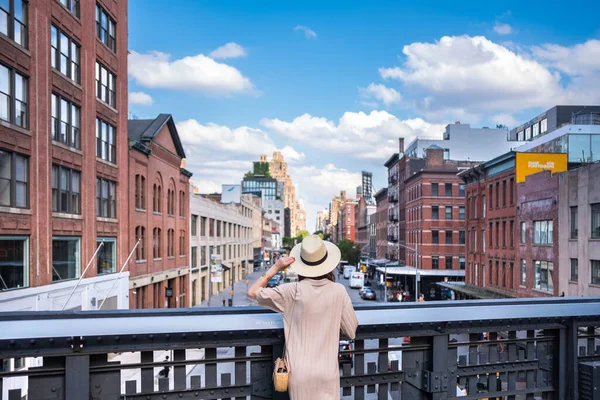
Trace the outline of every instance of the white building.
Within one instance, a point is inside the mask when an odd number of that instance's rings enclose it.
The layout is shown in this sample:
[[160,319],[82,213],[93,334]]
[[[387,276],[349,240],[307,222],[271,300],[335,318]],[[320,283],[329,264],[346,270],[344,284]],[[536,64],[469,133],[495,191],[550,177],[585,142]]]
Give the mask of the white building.
[[417,138],[410,143],[403,152],[410,157],[424,158],[426,155],[425,150],[434,144],[444,149],[444,159],[448,159],[466,161],[485,161],[490,160],[511,150],[525,142],[509,141],[508,133],[505,129],[487,128],[473,128],[468,124],[464,124],[458,123],[447,125],[444,133],[442,139],[430,138]]
[[[239,204],[233,202],[225,204],[208,199],[190,189],[190,234],[190,249],[192,276],[191,283],[192,305],[197,305],[208,298],[209,292],[214,295],[226,288],[230,288],[234,282],[244,278],[246,274],[253,272],[253,254],[252,250],[253,234],[253,217],[255,213],[260,213],[260,208],[255,205],[250,194],[241,195]],[[210,255],[220,255],[224,269],[220,282],[214,282],[210,284]]]

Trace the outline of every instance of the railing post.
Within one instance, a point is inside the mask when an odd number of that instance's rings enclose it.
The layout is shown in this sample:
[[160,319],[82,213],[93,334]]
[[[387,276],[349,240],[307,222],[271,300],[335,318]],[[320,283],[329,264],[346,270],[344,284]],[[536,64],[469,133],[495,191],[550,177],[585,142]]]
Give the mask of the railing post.
[[433,379],[430,383],[430,390],[433,392],[431,396],[431,400],[446,400],[448,397],[448,385],[450,380],[448,370],[448,335],[443,334],[434,336],[433,335],[431,355],[432,353],[432,370],[430,376]]
[[65,362],[65,400],[80,400],[89,398],[90,394],[90,379],[89,370],[90,362],[89,355],[75,355],[73,356],[67,356]]
[[[563,392],[568,393],[567,399],[579,399],[578,386],[578,326],[573,318],[569,318],[568,322],[565,324],[566,328],[566,339],[565,343],[566,357],[561,359],[565,364],[567,378],[561,386],[567,388]],[[561,388],[561,395],[563,390]]]

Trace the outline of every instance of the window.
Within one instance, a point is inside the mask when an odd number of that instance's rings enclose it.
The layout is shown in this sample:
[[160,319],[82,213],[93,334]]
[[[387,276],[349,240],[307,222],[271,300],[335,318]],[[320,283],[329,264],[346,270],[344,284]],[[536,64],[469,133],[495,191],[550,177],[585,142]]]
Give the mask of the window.
[[506,203],[507,197],[507,185],[506,180],[503,180],[502,184],[503,188],[502,191],[503,207],[506,207],[507,201]]
[[201,217],[201,223],[200,236],[205,237],[206,235],[206,226],[207,218],[205,217]]
[[539,124],[536,122],[532,127],[532,133],[533,137],[538,136],[539,134]]
[[179,254],[180,256],[184,256],[185,254],[185,230],[180,230],[179,245]]
[[60,0],[60,3],[76,17],[79,18],[80,16],[80,0]]
[[217,220],[216,222],[217,228],[217,235],[215,236],[220,237],[222,236],[221,233],[221,228],[222,222]]
[[535,288],[538,289],[553,292],[553,263],[545,261],[534,261],[535,273]]
[[206,265],[206,248],[207,247],[203,246],[201,248],[201,257],[200,264],[201,266]]
[[466,269],[465,268],[465,257],[461,256],[460,258],[459,256],[459,268],[462,270]]
[[116,218],[116,183],[112,181],[101,178],[97,178],[97,217]]
[[135,205],[136,209],[145,210],[145,177],[138,173],[135,177]]
[[432,256],[432,269],[439,269],[439,256]]
[[29,208],[29,158],[19,154],[0,149],[0,205],[4,206],[20,208]]
[[547,130],[547,120],[545,117],[540,123],[540,133],[542,134],[546,132]]
[[520,225],[520,232],[521,230],[520,240],[521,244],[525,244],[526,242],[526,224],[525,222],[521,222]]
[[136,248],[136,260],[144,260],[146,259],[145,246],[145,235],[146,237],[145,227],[141,226],[137,226],[135,229],[135,237],[136,243],[140,242],[139,243]]
[[525,129],[525,138],[526,140],[530,140],[532,136],[531,137],[532,130],[531,126]]
[[155,183],[153,187],[153,211],[159,213],[161,212],[161,195],[162,195],[160,183]]
[[459,244],[463,244],[464,246],[465,242],[465,232],[466,231],[463,230],[459,231]]
[[214,237],[214,221],[213,219],[209,219],[208,221],[209,225],[209,237]]
[[500,223],[499,221],[495,223],[496,230],[495,228],[496,244],[496,248],[499,248],[500,244],[500,238],[499,229]]
[[197,224],[198,216],[192,214],[191,219],[191,236],[193,237],[197,236]]
[[185,193],[184,191],[180,191],[179,200],[179,215],[180,217],[184,217],[185,215]]
[[26,129],[28,128],[28,79],[24,76],[12,69],[6,67],[0,63],[0,119]]
[[502,224],[502,244],[503,248],[506,248],[506,221],[503,221]]
[[52,211],[57,212],[61,212],[75,214],[80,214],[80,172],[60,166],[54,165],[52,167]]
[[432,192],[432,196],[438,196],[438,183],[432,183],[431,186]]
[[8,37],[18,44],[26,48],[27,48],[27,14],[28,2],[25,0],[4,0],[0,2],[0,32]]
[[53,237],[52,244],[52,281],[58,281],[78,278],[80,274],[80,237]]
[[465,197],[465,185],[463,184],[459,184],[459,197]]
[[482,197],[482,218],[485,218],[486,216],[486,198],[484,194]]
[[493,207],[493,184],[490,184],[489,187],[489,208],[492,209]]
[[482,230],[482,242],[481,240],[482,246],[482,251],[485,252],[486,250],[486,231],[484,230]]
[[591,204],[591,230],[592,228],[591,237],[594,238],[600,238],[600,203],[595,203],[597,204]]
[[453,244],[452,231],[446,231],[445,234],[445,243],[448,244]]
[[161,257],[161,229],[159,228],[154,228],[153,231],[153,258],[157,259]]
[[51,29],[51,66],[73,81],[73,82],[80,83],[80,46],[62,31],[52,24]]
[[174,214],[174,190],[173,190],[170,188],[169,187],[167,194],[167,214],[171,216],[175,215]]
[[174,257],[174,230],[172,229],[168,229],[167,234],[167,257]]
[[519,141],[523,141],[524,139],[524,131],[519,131],[517,134],[517,140]]
[[464,206],[460,206],[459,209],[459,220],[464,220],[465,218],[465,208]]
[[447,269],[451,270],[453,267],[453,260],[452,256],[446,256],[445,259],[445,269]]
[[115,93],[116,89],[116,76],[100,63],[96,62],[96,97],[110,106],[116,108],[116,97]]
[[511,177],[510,180],[510,185],[509,189],[510,193],[510,204],[513,205],[514,205],[515,201],[515,183],[514,178]]
[[445,196],[448,197],[452,197],[452,183],[445,183]]
[[526,287],[526,260],[522,259],[521,262],[521,281],[520,285],[524,287]]
[[103,244],[102,248],[98,251],[97,258],[97,272],[99,275],[102,274],[113,273],[117,272],[116,257],[116,238],[106,238],[98,237],[96,246],[99,246],[101,242]]
[[432,243],[435,244],[439,244],[439,231],[437,230],[433,230],[432,233]]
[[116,128],[101,119],[97,118],[96,127],[96,157],[114,164],[116,163]]
[[496,205],[496,209],[499,209],[500,207],[500,182],[496,182],[496,190],[495,194],[496,196],[495,201]]
[[577,282],[578,280],[578,259],[570,259],[570,281]]
[[570,239],[577,239],[578,237],[578,208],[579,207],[575,206],[574,207],[570,207]]
[[547,220],[545,221],[534,221],[534,244],[544,245],[548,245],[553,243],[553,220]]
[[476,218],[478,217],[478,198],[476,195],[473,199],[473,217]]
[[109,48],[112,52],[116,52],[116,26],[114,20],[109,16],[107,12],[98,5],[96,5],[96,34],[98,39]]
[[446,149],[448,148],[444,149],[444,160],[449,160],[450,158],[450,149]]
[[513,222],[511,219],[509,228],[510,230],[509,234],[510,236],[510,247],[513,248],[514,246],[514,220]]
[[52,140],[56,141],[77,149],[81,149],[80,125],[81,121],[80,107],[55,94],[52,94]]
[[197,248],[196,246],[192,246],[191,249],[191,267],[193,268],[197,268],[198,265],[197,260]]
[[600,260],[590,260],[591,264],[591,284],[593,284],[600,285]]
[[0,278],[2,279],[0,287],[0,291],[4,290],[21,288],[29,286],[29,241],[27,237],[23,236],[0,236]]
[[432,219],[434,220],[438,220],[439,218],[439,206],[432,206]]

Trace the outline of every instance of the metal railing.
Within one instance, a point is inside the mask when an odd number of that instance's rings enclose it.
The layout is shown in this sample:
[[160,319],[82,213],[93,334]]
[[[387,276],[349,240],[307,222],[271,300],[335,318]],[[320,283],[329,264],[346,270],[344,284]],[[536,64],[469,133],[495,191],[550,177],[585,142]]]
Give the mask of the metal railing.
[[[67,312],[20,312],[0,313],[0,358],[6,360],[27,358],[27,368],[0,372],[0,394],[4,386],[5,399],[73,399],[248,399],[287,398],[287,394],[273,392],[272,377],[273,360],[283,352],[282,316],[260,308],[236,308]],[[550,299],[522,299],[355,305],[360,325],[351,350],[342,352],[340,387],[342,397],[389,399],[548,399],[575,400],[591,386],[584,378],[580,386],[578,368],[587,363],[600,361],[600,298],[554,298]],[[173,374],[160,374],[167,366]]]

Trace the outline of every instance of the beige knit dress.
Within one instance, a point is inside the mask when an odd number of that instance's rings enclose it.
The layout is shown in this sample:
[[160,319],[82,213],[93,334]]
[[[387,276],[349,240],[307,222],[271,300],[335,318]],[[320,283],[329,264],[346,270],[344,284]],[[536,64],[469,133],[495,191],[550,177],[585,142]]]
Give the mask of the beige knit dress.
[[259,290],[256,297],[259,305],[281,313],[283,317],[288,359],[290,365],[289,388],[290,400],[336,400],[340,398],[340,387],[338,358],[340,331],[350,338],[354,338],[358,322],[350,299],[344,286],[326,279],[316,280],[307,278],[297,283],[284,284],[274,288],[264,288]]

